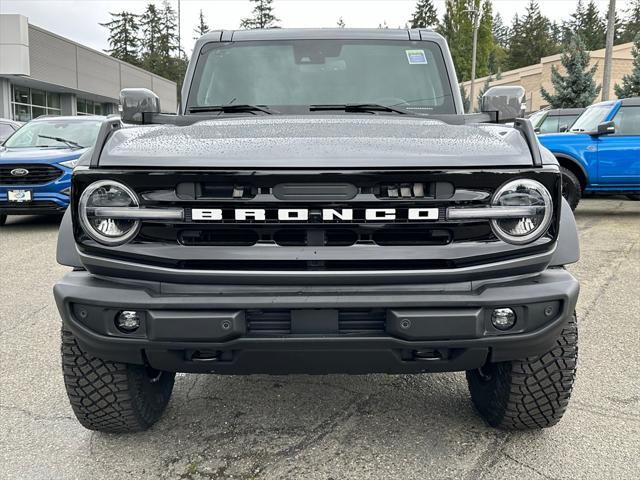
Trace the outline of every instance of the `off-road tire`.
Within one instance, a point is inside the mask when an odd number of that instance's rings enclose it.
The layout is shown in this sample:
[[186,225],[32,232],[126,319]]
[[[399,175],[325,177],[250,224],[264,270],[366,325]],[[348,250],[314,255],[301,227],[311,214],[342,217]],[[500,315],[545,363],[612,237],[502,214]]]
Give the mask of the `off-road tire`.
[[135,365],[103,360],[84,352],[71,332],[62,328],[62,367],[66,390],[73,410],[80,423],[88,429],[112,433],[126,433],[146,430],[161,417],[171,396],[175,377],[175,373],[155,371],[142,365]]
[[572,210],[576,209],[582,196],[582,186],[577,176],[570,170],[561,166],[560,169],[562,176],[562,188],[563,196],[569,204]]
[[556,345],[549,351],[543,354],[509,362],[491,363],[479,370],[467,371],[466,376],[473,404],[489,425],[506,430],[524,430],[545,428],[555,425],[562,417],[568,405],[575,377],[578,351],[577,341],[578,335],[575,313],[565,326],[556,341]]
[[628,198],[631,200],[636,201],[640,201],[640,194],[628,194],[627,197]]
[[7,218],[7,215],[5,214],[0,214],[0,226],[4,226],[6,222]]

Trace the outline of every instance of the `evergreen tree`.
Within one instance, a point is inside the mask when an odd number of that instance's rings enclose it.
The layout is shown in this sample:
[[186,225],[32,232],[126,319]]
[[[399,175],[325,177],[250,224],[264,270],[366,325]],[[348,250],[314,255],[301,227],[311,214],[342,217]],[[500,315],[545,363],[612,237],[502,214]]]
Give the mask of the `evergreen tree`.
[[633,0],[627,10],[626,10],[620,37],[619,43],[625,43],[634,41],[635,36],[640,30],[640,0]]
[[160,14],[154,4],[149,3],[140,18],[142,37],[140,43],[142,64],[144,68],[154,73],[161,74],[163,61],[160,49],[160,39],[162,34]]
[[200,9],[199,13],[198,24],[194,30],[195,35],[194,40],[198,39],[202,36],[210,31],[210,27],[209,26],[206,22],[202,9]]
[[252,12],[253,17],[242,19],[239,28],[250,29],[254,29],[277,28],[276,22],[280,20],[273,15],[273,0],[248,0],[256,5],[255,6]]
[[585,11],[584,4],[583,0],[578,0],[575,12],[570,15],[570,20],[563,22],[563,44],[567,45],[569,44],[574,33],[579,32],[580,34],[583,30],[583,27],[585,19]]
[[417,0],[416,9],[410,22],[411,28],[418,28],[437,27],[438,23],[438,16],[437,11],[431,0]]
[[614,88],[616,94],[618,98],[640,97],[640,31],[636,35],[634,42],[634,47],[632,48],[633,64],[633,69],[631,74],[623,76],[622,85],[616,84]]
[[438,32],[447,39],[459,80],[464,81],[471,79],[471,66],[473,31],[473,20],[469,10],[482,8],[479,25],[477,51],[477,61],[476,76],[481,77],[489,74],[489,58],[494,46],[492,5],[491,1],[471,0],[446,0],[443,19],[438,28]]
[[470,112],[471,104],[471,102],[470,97],[462,83],[461,82],[459,86],[460,92],[460,94],[462,98],[463,108],[464,112]]
[[346,26],[346,25],[342,16],[338,19],[337,24],[338,28],[345,28]]
[[164,0],[160,14],[160,35],[158,41],[158,50],[161,56],[161,75],[177,83],[179,90],[182,84],[188,61],[179,43],[179,39],[177,33],[177,14],[171,5],[168,0]]
[[180,50],[179,39],[177,33],[177,14],[171,5],[168,0],[164,0],[161,12],[160,13],[160,35],[158,44],[160,53],[167,58],[180,55]]
[[497,45],[506,49],[509,45],[510,39],[510,31],[509,26],[505,25],[500,13],[496,13],[493,20],[493,31],[494,41]]
[[552,94],[541,87],[542,96],[552,108],[574,108],[590,106],[599,94],[602,86],[597,86],[594,77],[598,65],[589,68],[590,56],[580,35],[574,35],[569,45],[562,55],[561,63],[566,71],[565,75],[560,74],[556,66],[552,66],[551,79],[556,94]]
[[539,6],[536,0],[530,0],[524,16],[520,18],[516,16],[511,29],[511,39],[508,57],[508,64],[509,68],[514,69],[535,64],[539,62],[542,57],[554,54],[557,51],[551,35],[551,24],[548,18],[541,14]]
[[550,26],[550,33],[553,44],[557,46],[561,45],[563,41],[563,32],[562,25],[553,20]]
[[582,28],[576,32],[581,36],[585,44],[586,50],[597,50],[605,47],[606,41],[606,30],[607,26],[604,18],[601,18],[597,7],[593,0],[591,0],[585,9]]
[[140,61],[138,55],[139,45],[138,34],[139,30],[138,21],[138,15],[124,11],[116,14],[110,13],[112,20],[105,23],[100,23],[100,25],[109,29],[109,35],[108,40],[110,48],[105,51],[115,58],[116,58],[134,65],[139,65]]

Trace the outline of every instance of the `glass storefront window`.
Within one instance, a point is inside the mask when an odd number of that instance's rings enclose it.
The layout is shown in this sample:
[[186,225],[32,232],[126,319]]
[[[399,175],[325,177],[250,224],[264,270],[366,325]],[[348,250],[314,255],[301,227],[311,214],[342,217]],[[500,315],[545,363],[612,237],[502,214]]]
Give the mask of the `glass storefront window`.
[[46,92],[41,90],[18,86],[13,86],[13,94],[12,98],[13,114],[14,119],[20,121],[28,121],[42,115],[61,115],[60,93]]
[[106,110],[106,106],[104,104],[90,100],[78,98],[77,101],[77,115],[104,115]]
[[60,95],[55,93],[48,92],[47,95],[47,107],[50,108],[55,108],[60,109]]

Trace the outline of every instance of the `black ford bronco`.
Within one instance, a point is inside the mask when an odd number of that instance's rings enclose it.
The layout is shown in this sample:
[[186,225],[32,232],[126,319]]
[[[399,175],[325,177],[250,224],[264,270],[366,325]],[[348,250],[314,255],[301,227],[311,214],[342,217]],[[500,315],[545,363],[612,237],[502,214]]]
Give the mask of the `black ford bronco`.
[[228,374],[415,373],[465,370],[473,404],[489,425],[506,429],[537,429],[558,423],[567,406],[575,375],[577,352],[576,302],[580,285],[563,267],[579,260],[578,237],[572,212],[562,197],[560,172],[555,158],[539,144],[529,121],[521,119],[522,88],[492,88],[483,99],[481,113],[465,115],[449,50],[443,38],[429,30],[275,30],[209,32],[197,42],[186,76],[177,115],[161,113],[158,97],[146,89],[126,89],[121,93],[122,118],[104,121],[95,148],[82,158],[73,175],[71,204],[60,227],[58,262],[74,268],[53,289],[62,320],[62,366],[68,396],[77,418],[86,428],[112,432],[145,430],[158,420],[170,399],[176,372]]

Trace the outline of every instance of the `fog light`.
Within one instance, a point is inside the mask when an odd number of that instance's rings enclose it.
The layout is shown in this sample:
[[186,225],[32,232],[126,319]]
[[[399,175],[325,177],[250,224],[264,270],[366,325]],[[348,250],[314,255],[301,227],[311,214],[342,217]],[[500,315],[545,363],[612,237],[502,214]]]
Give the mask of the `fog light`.
[[514,326],[517,318],[515,312],[510,308],[498,308],[493,311],[491,318],[491,321],[494,327],[500,330],[508,330]]
[[116,319],[116,325],[118,329],[122,331],[127,333],[132,332],[138,329],[140,325],[140,314],[136,311],[123,311],[119,313]]

